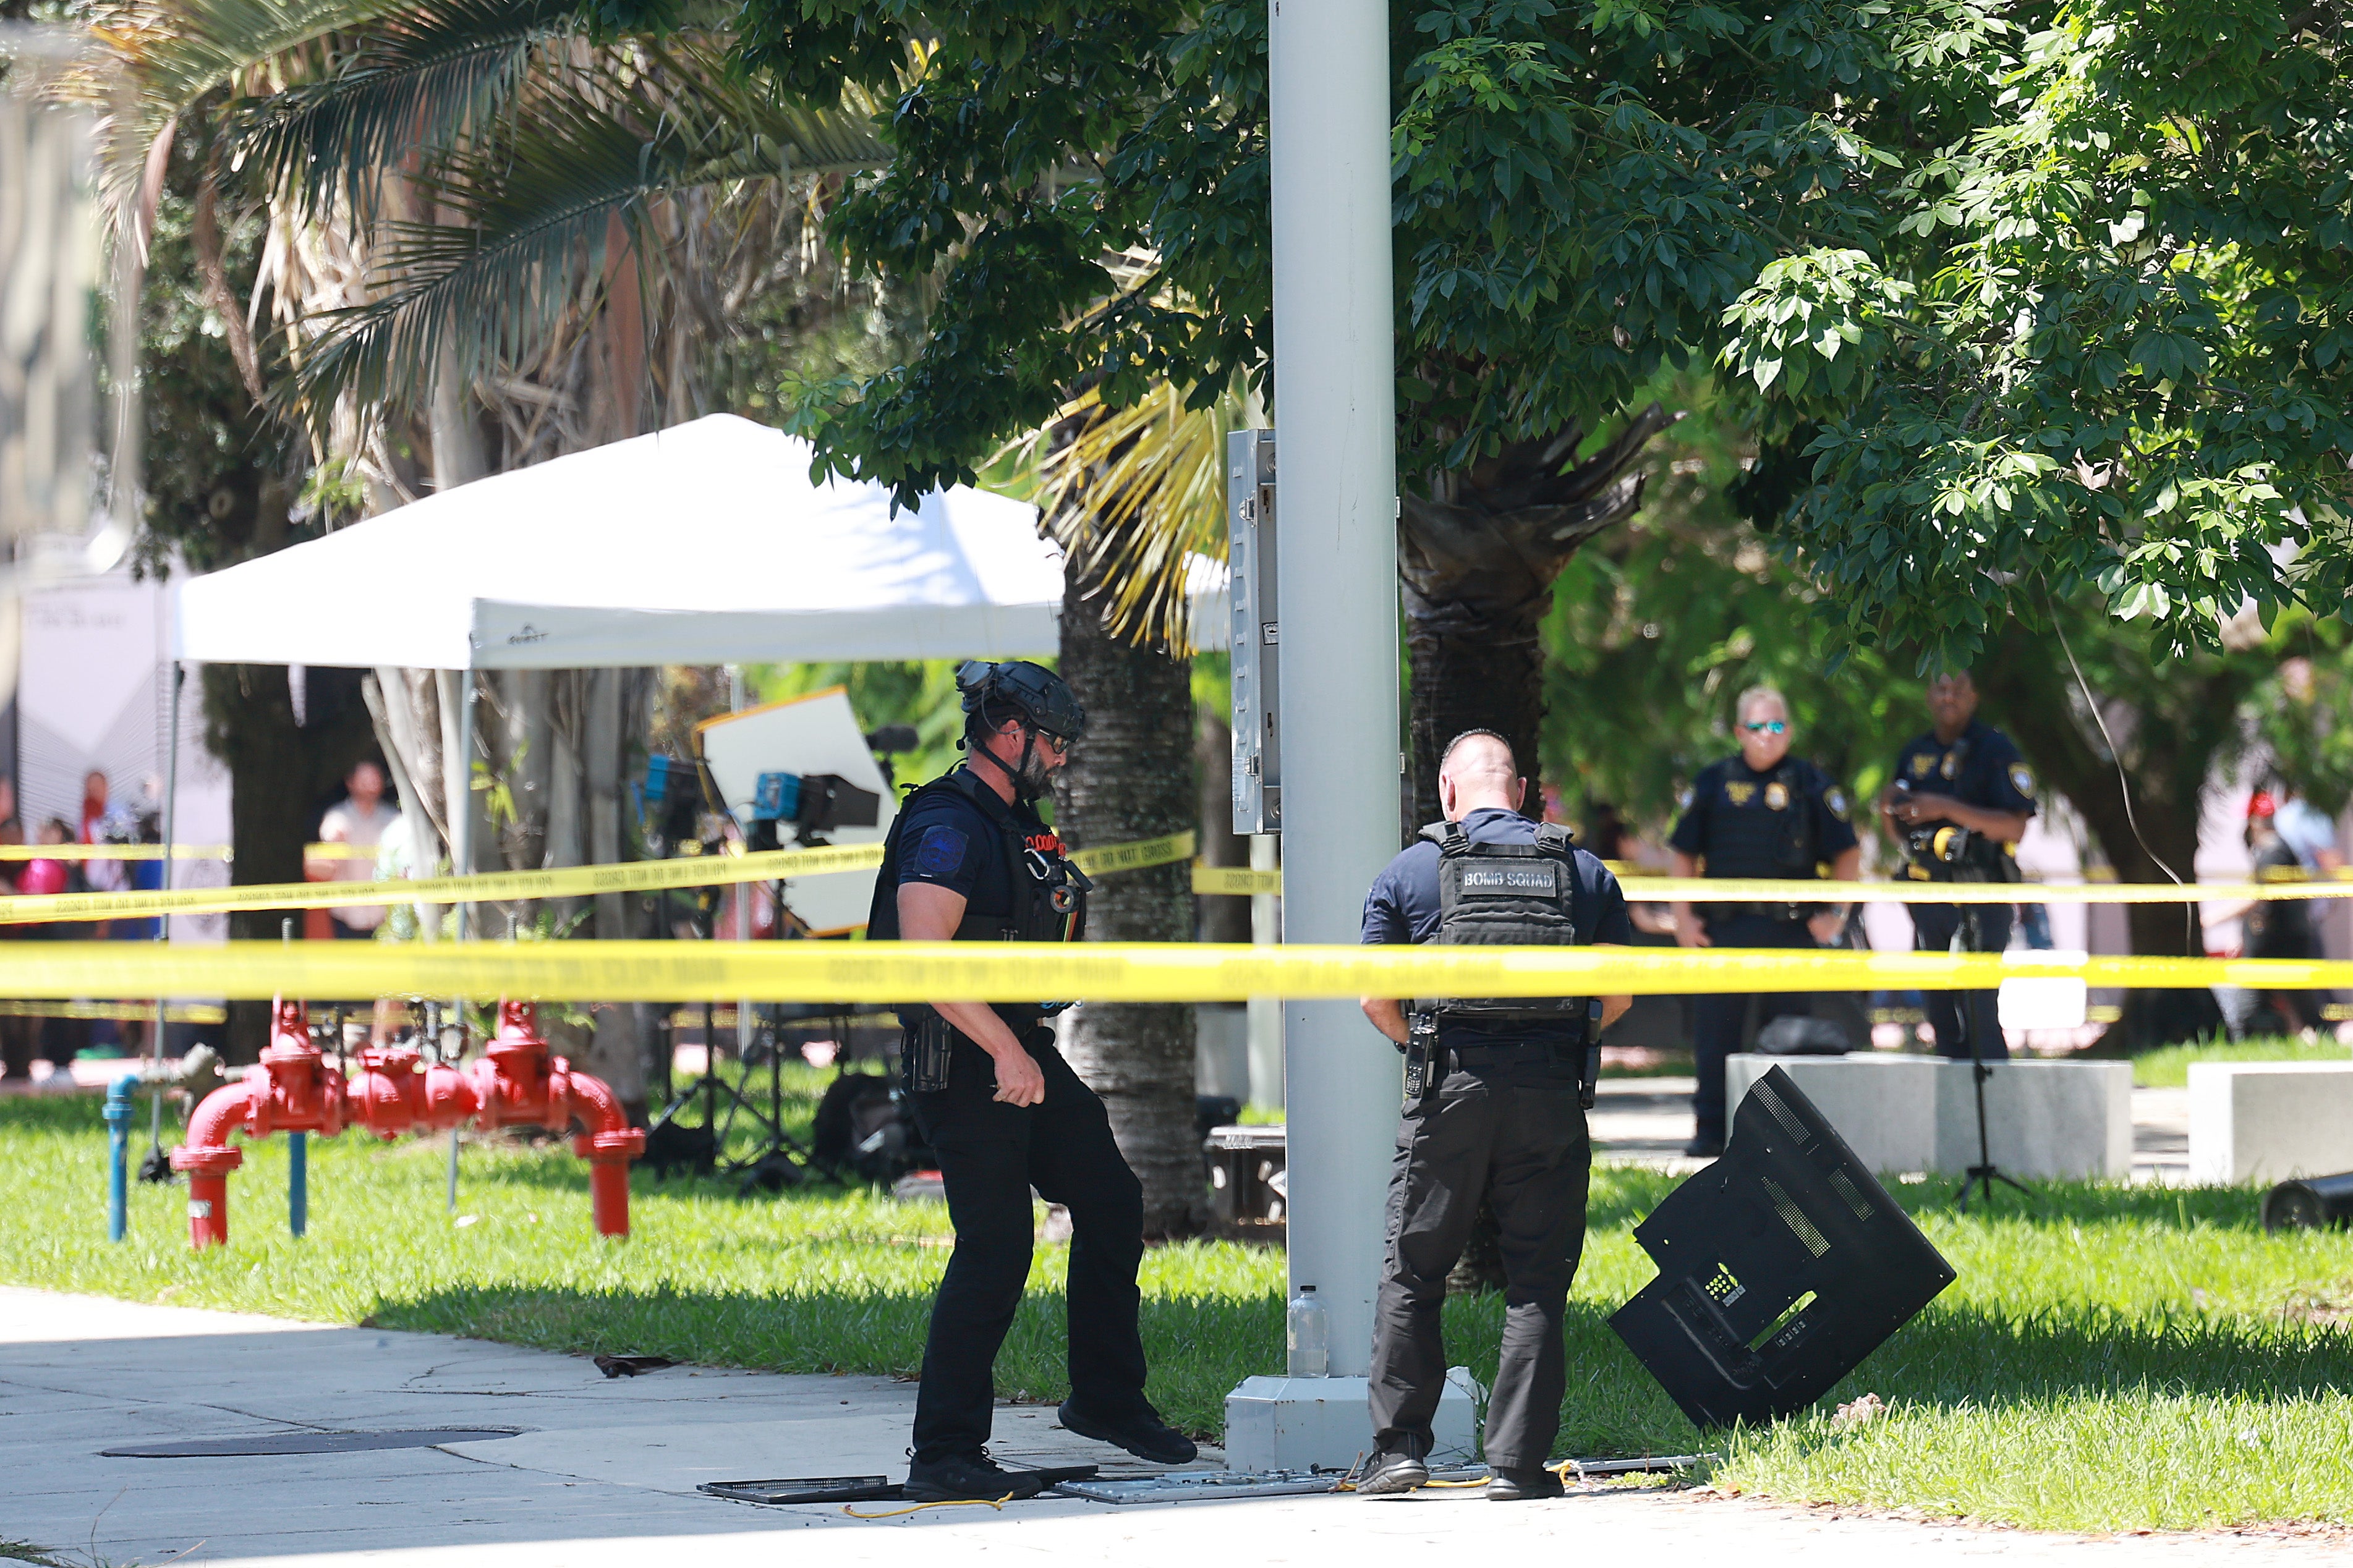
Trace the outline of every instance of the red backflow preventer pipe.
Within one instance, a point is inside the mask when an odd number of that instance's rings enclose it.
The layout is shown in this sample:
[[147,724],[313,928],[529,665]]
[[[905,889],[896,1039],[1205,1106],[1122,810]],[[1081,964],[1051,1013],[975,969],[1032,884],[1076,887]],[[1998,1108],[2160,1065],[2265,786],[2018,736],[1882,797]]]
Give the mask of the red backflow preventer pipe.
[[553,1055],[537,1031],[534,1004],[501,1001],[497,1032],[480,1058],[464,1068],[426,1064],[418,1051],[405,1047],[369,1047],[359,1052],[352,1079],[330,1066],[309,1035],[304,1004],[281,998],[273,1003],[272,1043],[242,1079],[206,1097],[191,1121],[186,1143],[171,1152],[172,1166],[190,1176],[190,1244],[199,1249],[228,1241],[227,1176],[242,1163],[242,1151],[228,1141],[234,1131],[250,1139],[295,1131],[333,1137],[348,1123],[386,1139],[472,1123],[484,1131],[525,1124],[562,1130],[577,1121],[585,1129],[573,1146],[591,1165],[592,1216],[598,1236],[626,1237],[629,1232],[628,1164],[643,1152],[646,1133],[631,1127],[608,1085]]

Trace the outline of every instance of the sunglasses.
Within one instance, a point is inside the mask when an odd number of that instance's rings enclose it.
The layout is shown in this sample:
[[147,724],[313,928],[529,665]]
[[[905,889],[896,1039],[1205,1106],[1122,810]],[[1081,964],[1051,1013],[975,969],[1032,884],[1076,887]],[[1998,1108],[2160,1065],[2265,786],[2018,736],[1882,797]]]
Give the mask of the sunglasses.
[[1751,721],[1744,724],[1743,728],[1752,733],[1768,732],[1777,735],[1785,733],[1788,728],[1786,721]]

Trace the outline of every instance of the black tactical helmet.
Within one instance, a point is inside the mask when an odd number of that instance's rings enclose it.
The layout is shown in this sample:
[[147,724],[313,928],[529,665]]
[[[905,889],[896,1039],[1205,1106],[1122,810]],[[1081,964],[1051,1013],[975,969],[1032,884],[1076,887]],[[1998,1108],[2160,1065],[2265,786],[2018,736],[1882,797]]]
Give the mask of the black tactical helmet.
[[1010,710],[1034,729],[1067,742],[1075,741],[1084,732],[1085,712],[1066,683],[1056,674],[1031,661],[1018,660],[996,663],[970,659],[958,668],[956,680],[965,715],[982,714],[985,720],[996,717],[996,710]]

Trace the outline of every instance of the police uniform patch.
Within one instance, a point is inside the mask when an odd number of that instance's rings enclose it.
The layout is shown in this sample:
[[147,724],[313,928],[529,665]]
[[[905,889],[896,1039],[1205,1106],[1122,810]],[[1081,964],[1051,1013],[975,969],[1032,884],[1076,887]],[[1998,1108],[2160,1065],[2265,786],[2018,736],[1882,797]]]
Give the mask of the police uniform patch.
[[1756,785],[1746,782],[1727,781],[1725,786],[1725,798],[1736,807],[1745,807],[1756,793]]
[[1777,779],[1767,785],[1764,797],[1766,805],[1775,811],[1786,810],[1789,799],[1788,788]]
[[915,873],[922,877],[937,878],[950,876],[962,866],[968,844],[966,835],[957,828],[945,825],[936,825],[927,829],[919,841],[912,864]]
[[1677,797],[1677,807],[1679,811],[1688,811],[1695,797],[1695,790],[1687,785]]
[[2009,770],[2010,782],[2019,794],[2031,799],[2035,795],[2035,781],[2031,770],[2022,763],[2011,764]]
[[1916,776],[1926,775],[1934,764],[1932,759],[1925,754],[1916,754],[1911,759],[1910,771]]
[[1825,792],[1822,800],[1832,816],[1838,821],[1844,822],[1848,820],[1849,804],[1841,789],[1832,786]]

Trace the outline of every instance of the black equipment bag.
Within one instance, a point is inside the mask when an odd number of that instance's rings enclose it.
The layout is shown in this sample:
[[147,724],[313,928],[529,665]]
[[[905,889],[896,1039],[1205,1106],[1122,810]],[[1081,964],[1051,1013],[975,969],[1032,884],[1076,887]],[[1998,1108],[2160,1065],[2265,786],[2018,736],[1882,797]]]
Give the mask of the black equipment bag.
[[1661,1273],[1611,1318],[1611,1326],[1688,1417],[1704,1429],[1794,1415],[1821,1396],[1955,1279],[1954,1271],[1788,1076],[1777,1066],[1754,1084],[1737,1110],[1724,1156],[1672,1191],[1633,1233]]
[[[1556,824],[1539,824],[1531,844],[1474,843],[1458,822],[1443,822],[1422,828],[1420,836],[1440,847],[1440,924],[1431,942],[1443,945],[1573,945],[1579,940],[1573,917],[1574,855],[1567,832]],[[1587,1017],[1587,998],[1510,997],[1483,999],[1441,998],[1417,1000],[1417,1012],[1486,1020]]]

